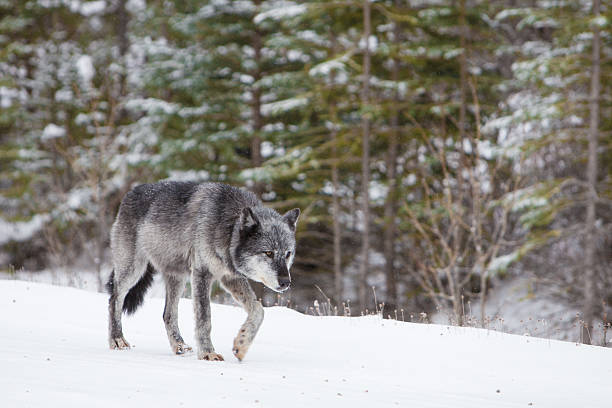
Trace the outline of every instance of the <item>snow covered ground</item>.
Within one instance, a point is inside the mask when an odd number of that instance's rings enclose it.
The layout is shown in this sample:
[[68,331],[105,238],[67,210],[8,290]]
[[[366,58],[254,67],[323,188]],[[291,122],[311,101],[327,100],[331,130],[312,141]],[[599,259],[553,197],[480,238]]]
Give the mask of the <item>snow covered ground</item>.
[[[550,288],[538,284],[536,278],[520,277],[509,278],[489,291],[485,310],[490,326],[506,333],[523,334],[528,334],[535,337],[540,337],[571,341],[580,341],[580,310],[557,299],[550,295]],[[480,301],[477,299],[467,306],[471,318],[477,320],[476,324],[480,324]],[[592,337],[592,343],[602,345],[602,323],[596,322]],[[448,317],[441,313],[431,320],[436,323],[447,323]],[[498,319],[503,318],[503,323]]]
[[[370,317],[355,318],[306,316],[285,308],[267,308],[263,326],[244,361],[239,363],[231,354],[232,340],[245,316],[241,308],[213,305],[213,344],[228,361],[222,362],[197,361],[194,353],[181,357],[171,355],[162,321],[163,299],[148,298],[143,308],[132,317],[124,319],[124,334],[135,347],[127,351],[109,351],[106,338],[106,295],[76,289],[22,281],[0,281],[0,406],[5,407],[221,407],[492,407],[609,407],[612,378],[612,349],[513,335],[479,329],[405,323]],[[193,318],[190,300],[181,299],[180,322],[183,334],[188,343],[193,337]]]

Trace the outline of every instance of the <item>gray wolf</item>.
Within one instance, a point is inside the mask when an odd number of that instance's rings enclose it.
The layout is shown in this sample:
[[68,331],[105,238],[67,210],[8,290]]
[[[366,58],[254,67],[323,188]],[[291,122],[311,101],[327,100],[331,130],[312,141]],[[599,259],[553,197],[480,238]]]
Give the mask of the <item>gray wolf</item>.
[[287,290],[291,281],[289,272],[295,256],[295,230],[300,211],[296,208],[282,215],[262,204],[252,192],[224,184],[164,181],[135,187],[124,196],[111,231],[111,245],[113,269],[107,286],[110,294],[109,305],[109,344],[111,349],[123,349],[131,347],[123,335],[121,322],[122,312],[133,313],[142,302],[156,272],[161,273],[165,282],[166,292],[163,318],[171,348],[178,355],[192,350],[184,341],[179,331],[177,314],[179,299],[190,275],[196,326],[195,331],[198,358],[205,360],[223,360],[222,356],[216,353],[211,340],[210,293],[213,280],[217,280],[249,314],[233,343],[233,353],[239,360],[243,359],[263,320],[264,312],[247,279],[258,281],[275,291],[280,292]]

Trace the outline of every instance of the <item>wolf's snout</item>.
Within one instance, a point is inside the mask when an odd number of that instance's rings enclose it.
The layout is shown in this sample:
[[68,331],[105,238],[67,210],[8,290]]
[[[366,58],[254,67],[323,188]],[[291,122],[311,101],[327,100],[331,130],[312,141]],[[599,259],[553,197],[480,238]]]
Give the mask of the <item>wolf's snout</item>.
[[283,291],[287,290],[289,287],[291,282],[290,278],[282,278],[282,277],[278,279],[279,287],[280,290]]

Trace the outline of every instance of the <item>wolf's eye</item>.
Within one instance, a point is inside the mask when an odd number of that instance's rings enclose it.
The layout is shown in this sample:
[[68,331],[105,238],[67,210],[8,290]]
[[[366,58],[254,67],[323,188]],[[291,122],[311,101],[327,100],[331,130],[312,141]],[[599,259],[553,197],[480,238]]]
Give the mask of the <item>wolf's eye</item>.
[[291,255],[291,251],[288,251],[286,254],[286,259],[289,259]]
[[264,253],[267,257],[272,258],[273,258],[274,254],[273,251],[264,251]]

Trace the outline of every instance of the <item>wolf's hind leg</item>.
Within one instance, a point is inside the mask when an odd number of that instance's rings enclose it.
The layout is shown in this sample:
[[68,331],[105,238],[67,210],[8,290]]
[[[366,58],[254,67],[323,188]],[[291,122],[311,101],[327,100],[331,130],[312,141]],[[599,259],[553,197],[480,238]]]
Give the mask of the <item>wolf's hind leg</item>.
[[122,329],[122,324],[121,320],[122,316],[124,300],[129,291],[139,280],[146,271],[146,261],[136,263],[137,266],[129,266],[120,269],[116,268],[112,277],[112,290],[109,302],[109,345],[111,349],[129,349],[130,345],[123,336]]
[[179,355],[192,350],[192,348],[185,343],[180,333],[178,325],[178,309],[179,301],[185,287],[185,284],[188,276],[186,274],[182,275],[174,275],[164,274],[166,293],[165,305],[163,314],[163,318],[171,348],[175,354]]
[[264,311],[262,305],[256,298],[255,294],[252,289],[246,278],[239,276],[230,276],[226,275],[221,280],[223,287],[230,292],[234,299],[241,304],[248,314],[246,321],[243,324],[238,334],[234,340],[233,349],[233,353],[239,360],[243,359],[247,352],[263,321],[264,315]]
[[210,295],[213,277],[209,270],[205,268],[193,269],[192,276],[192,297],[193,301],[196,325],[195,330],[195,334],[198,351],[198,359],[216,361],[222,361],[223,357],[219,354],[215,353],[210,336],[211,328]]
[[116,271],[110,278],[112,281],[108,283],[111,288],[111,292],[109,300],[109,338],[108,336],[109,346],[112,349],[127,349],[131,347],[124,337],[122,331],[122,324],[121,320],[122,316],[122,311],[124,299],[127,292],[123,293],[120,288],[120,276],[128,274],[126,272]]
[[118,277],[116,276],[110,278],[114,279],[112,286],[112,291],[109,300],[109,347],[112,349],[127,349],[131,347],[124,337],[122,331],[122,324],[121,320],[122,316],[122,311],[124,299],[127,292],[123,293],[118,290]]

